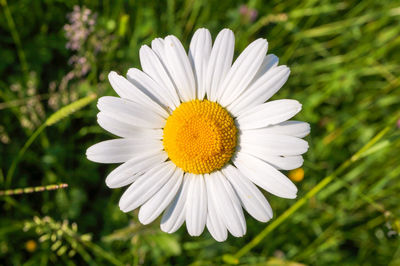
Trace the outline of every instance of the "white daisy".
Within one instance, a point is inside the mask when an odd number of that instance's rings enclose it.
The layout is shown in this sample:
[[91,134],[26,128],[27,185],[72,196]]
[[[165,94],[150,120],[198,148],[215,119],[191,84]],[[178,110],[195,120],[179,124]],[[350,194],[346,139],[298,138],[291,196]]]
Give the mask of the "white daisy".
[[234,33],[226,28],[219,33],[213,45],[211,35],[207,29],[198,29],[192,38],[188,55],[176,36],[168,36],[164,39],[158,38],[152,41],[151,48],[145,45],[140,48],[140,59],[143,70],[129,69],[126,79],[114,72],[109,73],[109,82],[120,97],[105,96],[98,100],[98,122],[104,129],[122,138],[105,141],[94,145],[87,150],[87,159],[101,163],[123,163],[108,175],[106,183],[111,189],[130,185],[121,198],[119,204],[121,211],[128,212],[140,207],[139,221],[145,225],[153,221],[163,212],[160,229],[169,233],[175,232],[185,222],[190,235],[199,236],[206,226],[213,237],[218,241],[225,241],[228,231],[237,238],[246,234],[246,223],[242,207],[257,220],[265,223],[272,218],[272,211],[268,202],[257,186],[276,196],[292,199],[296,197],[297,188],[280,170],[290,170],[300,167],[303,162],[302,154],[308,150],[308,143],[301,139],[311,131],[308,123],[296,121],[286,121],[301,111],[301,104],[295,100],[285,99],[265,102],[281,88],[291,72],[287,66],[278,66],[278,58],[274,55],[267,55],[268,42],[264,39],[258,39],[251,43],[232,64],[234,52]]

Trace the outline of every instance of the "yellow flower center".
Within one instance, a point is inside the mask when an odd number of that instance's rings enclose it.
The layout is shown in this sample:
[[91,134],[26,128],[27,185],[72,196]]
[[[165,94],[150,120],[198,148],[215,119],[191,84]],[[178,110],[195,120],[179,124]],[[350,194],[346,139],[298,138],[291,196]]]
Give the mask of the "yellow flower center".
[[206,100],[195,100],[183,103],[168,117],[163,134],[163,142],[164,148],[172,162],[186,172],[197,174],[201,174],[210,173],[223,167],[230,159],[235,150],[237,139],[237,130],[232,118],[226,110],[217,103]]

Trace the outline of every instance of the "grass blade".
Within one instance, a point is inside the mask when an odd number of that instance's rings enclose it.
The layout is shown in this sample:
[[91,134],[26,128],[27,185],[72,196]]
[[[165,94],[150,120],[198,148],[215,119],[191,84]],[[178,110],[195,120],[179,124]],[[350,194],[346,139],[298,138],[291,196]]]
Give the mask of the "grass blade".
[[97,97],[94,93],[84,98],[78,100],[62,108],[53,114],[33,133],[24,145],[19,151],[17,155],[14,159],[7,173],[6,178],[5,187],[8,188],[11,183],[13,175],[18,164],[21,159],[26,151],[41,132],[48,126],[50,126],[71,115],[77,111],[81,109],[92,102]]

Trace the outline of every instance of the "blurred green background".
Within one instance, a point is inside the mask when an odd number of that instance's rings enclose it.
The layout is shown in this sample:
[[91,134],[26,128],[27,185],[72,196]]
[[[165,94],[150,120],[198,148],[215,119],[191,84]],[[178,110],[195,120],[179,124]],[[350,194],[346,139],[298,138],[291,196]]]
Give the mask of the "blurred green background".
[[[0,189],[3,193],[19,193],[14,189],[64,183],[70,187],[51,191],[0,196],[0,264],[9,265],[85,264],[96,265],[212,265],[228,263],[271,265],[400,265],[400,181],[400,80],[400,1],[379,0],[347,1],[312,0],[266,1],[173,0],[163,1],[133,1],[0,0]],[[297,202],[266,195],[274,210],[275,219],[264,225],[247,216],[248,232],[243,238],[229,237],[225,243],[217,243],[206,231],[201,237],[191,238],[184,227],[174,234],[165,234],[159,228],[159,220],[148,226],[139,225],[136,213],[123,214],[118,207],[118,201],[124,189],[110,190],[103,180],[115,165],[100,165],[86,160],[85,151],[92,144],[112,137],[97,125],[95,96],[114,95],[106,77],[110,69],[125,74],[129,67],[139,67],[138,51],[141,45],[150,43],[153,38],[175,34],[187,48],[193,32],[200,27],[209,28],[214,38],[222,28],[228,27],[235,32],[237,54],[256,38],[268,38],[269,52],[278,55],[281,64],[289,65],[292,72],[288,82],[274,98],[293,98],[303,103],[303,110],[295,119],[310,122],[312,130],[307,139],[311,147],[304,159],[305,178],[298,183],[299,199],[308,196],[282,220],[282,214]],[[251,250],[238,251],[255,238],[257,242]],[[264,228],[275,222],[264,237],[260,233]],[[29,138],[34,142],[29,146],[25,144]],[[59,110],[74,102],[74,106]],[[365,144],[369,144],[354,156]]]

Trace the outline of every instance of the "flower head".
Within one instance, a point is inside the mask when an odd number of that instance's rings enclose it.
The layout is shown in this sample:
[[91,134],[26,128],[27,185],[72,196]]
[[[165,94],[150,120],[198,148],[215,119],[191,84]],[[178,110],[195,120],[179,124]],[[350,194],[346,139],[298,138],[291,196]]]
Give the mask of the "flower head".
[[295,182],[299,182],[303,180],[304,178],[304,169],[302,168],[296,168],[298,169],[294,169],[290,171],[289,170],[288,176],[291,180]]
[[27,251],[31,253],[35,251],[37,247],[37,243],[33,240],[29,240],[25,243],[25,247]]
[[242,17],[248,22],[253,22],[257,19],[258,15],[258,11],[256,9],[248,7],[249,6],[242,4],[239,8],[239,12]]
[[78,51],[89,36],[94,30],[94,26],[96,22],[97,14],[92,14],[91,10],[85,7],[80,7],[75,4],[73,12],[69,13],[67,17],[68,17],[70,24],[64,25],[65,34],[68,40],[66,47],[67,49],[72,50]]
[[140,59],[143,70],[129,69],[126,79],[114,72],[109,73],[110,83],[120,97],[105,96],[99,99],[98,123],[106,130],[121,138],[101,142],[87,149],[87,159],[101,163],[123,163],[107,176],[106,183],[111,189],[130,185],[121,198],[119,204],[121,211],[128,212],[140,207],[139,220],[144,224],[152,223],[162,212],[161,229],[166,232],[173,233],[185,222],[189,235],[198,236],[206,228],[217,241],[225,241],[228,231],[237,238],[246,234],[246,223],[242,208],[259,221],[266,222],[272,218],[272,210],[268,202],[257,186],[274,195],[285,198],[296,198],[297,188],[280,170],[292,170],[300,167],[303,163],[302,154],[308,150],[308,143],[301,139],[311,131],[306,122],[286,121],[301,111],[301,104],[295,100],[278,100],[265,102],[283,86],[290,73],[288,66],[278,66],[278,58],[274,55],[266,55],[269,43],[264,39],[258,39],[251,43],[232,64],[234,49],[234,34],[228,29],[221,30],[213,44],[210,33],[205,29],[198,29],[192,38],[188,55],[177,37],[168,36],[164,39],[158,38],[152,41],[151,48],[145,45],[140,48]]

